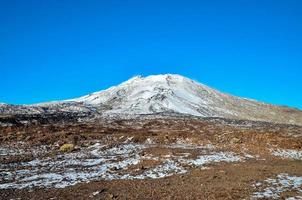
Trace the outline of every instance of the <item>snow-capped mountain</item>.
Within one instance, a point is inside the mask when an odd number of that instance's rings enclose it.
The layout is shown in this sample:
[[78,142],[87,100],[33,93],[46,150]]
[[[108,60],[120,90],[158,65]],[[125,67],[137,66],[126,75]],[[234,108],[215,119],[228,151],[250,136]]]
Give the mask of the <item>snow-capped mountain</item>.
[[215,114],[215,109],[211,109],[211,105],[214,105],[216,101],[222,101],[222,94],[204,85],[202,85],[184,77],[177,75],[158,75],[154,76],[149,76],[145,78],[138,76],[131,79],[121,84],[116,87],[112,87],[107,90],[95,93],[75,99],[69,100],[67,101],[88,104],[88,105],[105,106],[110,107],[110,109],[105,112],[112,113],[147,114],[165,112],[174,112],[194,115],[199,116],[207,116]]
[[302,111],[294,109],[266,104],[252,100],[228,95],[197,82],[179,75],[174,75],[169,74],[165,75],[154,75],[146,77],[137,76],[121,84],[102,91],[93,93],[82,97],[63,101],[38,104],[25,106],[0,105],[0,113],[36,113],[75,112],[83,112],[104,115],[113,115],[111,114],[122,115],[156,114],[165,113],[175,113],[186,114],[203,117],[217,117],[254,120],[269,121],[284,123],[302,124]]

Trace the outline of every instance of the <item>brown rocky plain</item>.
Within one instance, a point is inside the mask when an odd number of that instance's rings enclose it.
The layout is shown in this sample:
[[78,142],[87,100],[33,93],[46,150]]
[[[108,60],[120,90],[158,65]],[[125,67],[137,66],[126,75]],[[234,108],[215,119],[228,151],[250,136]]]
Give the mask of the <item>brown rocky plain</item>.
[[[0,155],[0,171],[3,176],[0,180],[0,199],[285,199],[289,198],[298,199],[302,196],[302,126],[240,120],[230,120],[218,118],[205,118],[173,116],[165,117],[138,117],[134,119],[99,119],[89,122],[63,121],[39,121],[23,123],[14,120],[14,116],[1,117],[0,138],[2,151]],[[139,157],[139,161],[123,167],[111,167],[109,175],[105,173],[104,177],[88,179],[77,178],[73,184],[62,187],[54,187],[61,181],[53,182],[47,185],[36,185],[21,187],[14,173],[22,172],[16,170],[33,170],[37,168],[21,164],[38,159],[52,158],[56,163],[62,155],[83,152],[99,143],[107,145],[98,150],[102,152],[127,144],[150,145],[139,149],[138,153],[125,153],[135,159]],[[208,152],[211,156],[215,152],[229,152],[243,159],[230,161],[226,160],[215,160],[211,162],[197,163],[200,154],[206,156]],[[281,174],[297,177],[297,184],[293,186],[290,181],[288,186],[277,188],[278,183],[273,184],[264,180],[277,178]],[[176,158],[177,167],[158,172],[154,175],[152,170],[162,163]],[[278,196],[257,195],[257,192],[263,192],[270,186],[276,189],[269,189]],[[90,170],[86,165],[72,163],[73,170],[79,171],[83,168]],[[69,151],[59,151],[63,144],[72,144],[74,148]],[[124,155],[118,154],[115,162],[125,159]],[[6,183],[17,183],[13,186],[4,188]],[[43,172],[44,168],[37,164],[39,170],[38,174]],[[57,169],[56,173],[61,173],[65,168]],[[97,158],[89,157],[89,161]],[[135,178],[120,178],[130,176]],[[103,165],[98,163],[99,168]],[[202,151],[200,147],[205,147]]]

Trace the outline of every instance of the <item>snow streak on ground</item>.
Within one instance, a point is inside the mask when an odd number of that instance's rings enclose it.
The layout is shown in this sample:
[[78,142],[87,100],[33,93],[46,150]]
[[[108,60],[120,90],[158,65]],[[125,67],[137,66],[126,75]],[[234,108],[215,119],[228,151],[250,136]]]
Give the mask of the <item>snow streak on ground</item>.
[[[15,188],[48,187],[62,188],[82,182],[87,182],[95,180],[134,179],[152,179],[161,178],[177,174],[186,173],[190,167],[201,167],[207,164],[215,162],[235,162],[243,160],[244,158],[233,153],[229,152],[215,152],[213,145],[200,146],[178,142],[174,144],[164,145],[155,144],[148,139],[147,142],[142,144],[132,143],[122,143],[115,146],[107,146],[100,143],[95,143],[94,145],[84,148],[77,152],[73,152],[50,157],[38,158],[28,162],[0,164],[0,189]],[[144,150],[155,147],[175,149],[176,148],[189,151],[187,152],[174,155],[157,156],[143,153]],[[155,164],[143,169],[143,170],[137,166],[145,160],[154,161]],[[191,149],[197,150],[200,155],[195,159],[189,158]]]
[[287,149],[279,149],[277,150],[272,150],[272,154],[275,156],[285,158],[293,159],[298,160],[302,160],[302,151],[293,150]]
[[302,193],[302,177],[295,176],[291,176],[285,173],[281,173],[275,178],[269,178],[262,182],[258,182],[253,186],[256,188],[261,191],[259,192],[254,192],[252,196],[252,199],[264,198],[279,199],[280,199],[280,194],[284,192],[294,191],[299,195],[297,196],[287,198],[292,200],[297,199],[301,199]]
[[202,166],[209,163],[218,162],[223,162],[221,161],[230,162],[236,162],[241,160],[241,157],[238,156],[233,153],[226,152],[228,153],[223,152],[219,152],[211,155],[202,155],[200,156],[196,159],[185,159],[181,160],[181,162],[190,164],[191,165],[198,166]]

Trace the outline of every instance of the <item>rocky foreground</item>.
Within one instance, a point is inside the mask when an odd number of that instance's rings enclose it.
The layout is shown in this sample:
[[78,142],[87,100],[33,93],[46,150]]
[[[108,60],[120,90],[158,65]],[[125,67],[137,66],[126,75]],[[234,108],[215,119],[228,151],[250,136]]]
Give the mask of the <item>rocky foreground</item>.
[[93,121],[86,121],[79,116],[66,115],[62,116],[29,117],[21,116],[2,116],[0,120],[0,199],[302,199],[302,126],[240,120],[230,120],[219,118],[203,118],[184,116],[159,116],[155,117],[151,115],[139,116],[134,119],[118,118],[104,118]]

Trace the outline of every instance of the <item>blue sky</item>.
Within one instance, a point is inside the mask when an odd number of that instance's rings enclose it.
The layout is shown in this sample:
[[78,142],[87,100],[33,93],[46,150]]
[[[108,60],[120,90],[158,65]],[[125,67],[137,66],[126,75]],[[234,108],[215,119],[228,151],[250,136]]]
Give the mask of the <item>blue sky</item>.
[[31,1],[0,0],[0,102],[20,104],[26,104],[77,97],[115,85],[135,75],[145,75],[167,73],[175,73],[183,75],[225,92],[276,104],[302,108],[302,0],[239,0],[235,1],[213,0],[204,1],[200,0],[173,1],[159,0],[148,1],[144,0],[131,1],[123,0],[104,1],[100,0],[63,0]]

